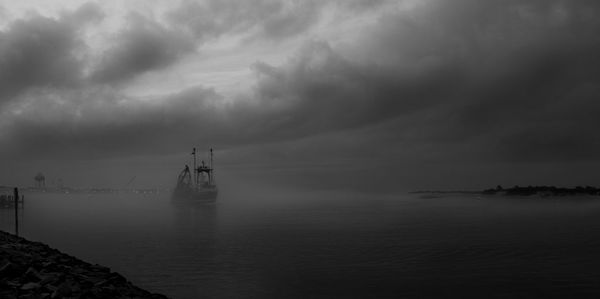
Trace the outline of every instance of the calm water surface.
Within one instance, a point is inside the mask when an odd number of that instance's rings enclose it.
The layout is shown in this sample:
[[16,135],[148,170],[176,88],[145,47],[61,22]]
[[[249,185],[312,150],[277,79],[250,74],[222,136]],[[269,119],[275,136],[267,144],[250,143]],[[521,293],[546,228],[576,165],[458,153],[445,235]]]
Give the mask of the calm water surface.
[[[124,275],[141,287],[176,298],[383,298],[418,297],[564,297],[600,295],[600,201],[587,198],[520,198],[482,197],[465,195],[433,198],[410,194],[386,195],[358,194],[339,192],[311,192],[242,188],[234,190],[222,190],[217,204],[201,206],[173,206],[168,195],[92,195],[28,194],[22,215],[21,236],[42,242],[90,262],[103,264]],[[1,211],[0,228],[12,232],[12,211]]]

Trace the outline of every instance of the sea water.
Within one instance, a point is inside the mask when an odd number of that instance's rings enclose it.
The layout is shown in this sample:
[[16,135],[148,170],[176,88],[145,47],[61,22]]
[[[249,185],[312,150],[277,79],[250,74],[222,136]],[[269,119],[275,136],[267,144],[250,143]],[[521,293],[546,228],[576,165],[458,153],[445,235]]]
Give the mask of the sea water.
[[[318,191],[239,187],[221,189],[217,203],[202,205],[172,205],[169,193],[149,194],[62,194],[32,193],[26,195],[25,207],[20,213],[20,232],[25,238],[42,242],[89,262],[102,264],[124,275],[138,286],[176,298],[316,298],[487,297],[565,297],[600,295],[600,197],[512,197],[465,195],[427,196],[406,193],[384,194],[359,193],[340,190]],[[14,211],[1,210],[0,229],[12,232]]]

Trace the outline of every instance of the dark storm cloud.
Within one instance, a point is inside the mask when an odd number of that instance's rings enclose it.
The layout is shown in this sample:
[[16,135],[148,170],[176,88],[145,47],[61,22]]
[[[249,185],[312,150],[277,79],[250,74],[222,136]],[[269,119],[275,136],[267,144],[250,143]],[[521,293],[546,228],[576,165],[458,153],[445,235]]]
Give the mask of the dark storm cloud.
[[145,72],[163,68],[175,62],[185,54],[189,53],[195,49],[194,43],[185,34],[165,27],[157,22],[148,19],[140,15],[133,14],[128,17],[127,27],[115,37],[114,45],[104,53],[102,59],[91,76],[93,81],[104,83],[121,83]]
[[[209,144],[222,148],[293,140],[327,132],[355,129],[404,115],[433,105],[430,100],[442,90],[448,90],[456,79],[448,76],[448,70],[409,77],[399,77],[391,71],[368,65],[357,65],[345,59],[324,42],[310,42],[287,64],[278,68],[257,62],[253,67],[260,78],[253,93],[249,97],[228,105],[219,104],[220,96],[210,90],[196,88],[177,93],[155,102],[134,101],[123,97],[113,90],[100,88],[79,92],[44,89],[27,95],[12,109],[20,112],[8,118],[15,118],[12,140],[22,147],[11,149],[13,153],[46,146],[46,153],[58,156],[131,155],[142,153],[158,154],[174,148],[183,148],[190,142]],[[11,151],[9,143],[4,150]]]
[[29,18],[12,22],[4,31],[0,31],[0,101],[7,101],[28,88],[36,86],[73,86],[81,80],[81,72],[82,62],[77,53],[82,50],[84,45],[78,37],[78,31],[91,21],[103,17],[95,5],[86,5],[71,14],[65,14],[59,19],[49,18],[37,15]]
[[59,158],[99,158],[145,154],[158,154],[187,144],[191,133],[207,136],[215,123],[220,122],[214,105],[221,98],[210,89],[194,88],[159,101],[139,101],[128,98],[105,86],[83,90],[60,90],[48,88],[33,90],[22,96],[10,109],[15,112],[4,115],[4,119],[10,119],[9,134],[2,139],[2,154],[30,156],[43,147],[44,156]]
[[333,130],[351,129],[384,121],[388,119],[402,116],[423,108],[435,106],[438,98],[443,97],[444,93],[453,90],[455,84],[460,77],[460,69],[454,66],[438,65],[435,72],[427,73],[414,73],[409,76],[396,70],[375,65],[353,63],[335,52],[326,42],[312,42],[307,45],[285,66],[278,68],[261,63],[255,64],[254,68],[259,75],[255,96],[266,106],[279,107],[277,122],[270,118],[265,123],[268,131],[282,135],[304,135]]
[[[539,1],[520,5],[513,3],[522,13],[517,16],[507,13],[511,20],[510,28],[489,30],[504,39],[501,45],[483,43],[478,46],[485,51],[479,54],[478,69],[473,71],[475,78],[468,82],[473,85],[464,95],[463,104],[452,107],[448,112],[458,116],[452,134],[487,140],[482,146],[496,147],[492,153],[505,159],[522,161],[583,160],[598,159],[600,135],[595,129],[600,124],[595,116],[600,112],[600,107],[596,101],[600,93],[597,87],[600,80],[600,61],[596,54],[600,49],[600,39],[597,34],[600,24],[594,16],[600,12],[598,4],[590,2],[556,2]],[[493,45],[500,53],[485,48]]]
[[[64,12],[55,18],[36,15],[12,22],[5,30],[0,32],[0,100],[6,101],[31,87],[72,86],[84,83],[102,83],[119,84],[148,71],[161,69],[172,64],[184,55],[193,51],[195,46],[191,38],[183,33],[172,29],[140,15],[132,13],[126,18],[126,27],[116,34],[107,50],[101,56],[101,60],[91,63],[88,59],[92,51],[82,38],[83,31],[87,26],[104,18],[104,12],[97,4],[87,3],[71,12]],[[83,69],[89,66],[93,69],[90,75],[84,74]]]
[[[452,161],[487,159],[504,161],[598,159],[600,152],[599,115],[600,43],[599,3],[588,1],[425,1],[409,12],[391,10],[378,20],[377,26],[358,32],[362,35],[351,49],[321,41],[308,42],[284,64],[276,66],[257,61],[252,67],[258,78],[253,90],[232,104],[219,104],[221,96],[209,89],[197,88],[171,95],[160,101],[146,102],[125,98],[111,89],[77,91],[46,88],[23,95],[4,120],[13,120],[7,130],[12,133],[3,151],[15,153],[49,143],[56,156],[94,152],[96,156],[169,152],[192,143],[212,144],[218,147],[234,147],[287,141],[290,153],[323,147],[331,157],[343,150],[347,159],[362,155],[374,143],[380,148],[378,157],[385,160],[401,152],[404,159],[444,157]],[[175,32],[150,20],[139,18],[125,31],[93,77],[102,82],[120,82],[141,73],[167,66],[193,48]],[[188,2],[176,17],[202,39],[256,26],[265,31],[270,16],[286,16],[282,2],[259,1],[252,4],[215,1],[210,9]],[[310,25],[296,25],[290,20],[290,29],[280,28],[287,36],[300,32]],[[310,144],[304,147],[294,144],[304,140]],[[314,14],[299,10],[294,15]]]
[[[439,155],[448,156],[450,147],[462,148],[464,152],[452,152],[453,158],[469,160],[474,158],[539,161],[600,159],[600,133],[595,130],[599,125],[600,105],[595,101],[600,95],[600,60],[596,54],[600,52],[600,24],[597,19],[600,5],[594,2],[542,1],[431,1],[412,15],[390,14],[380,19],[380,25],[363,40],[363,59],[372,63],[345,59],[325,44],[310,46],[286,66],[275,67],[259,63],[254,67],[260,75],[256,96],[275,106],[288,107],[274,127],[279,131],[300,136],[331,130],[341,130],[374,125],[389,120],[404,118],[408,121],[392,122],[386,128],[371,133],[385,135],[391,130],[404,137],[394,141],[405,146],[413,142],[432,148],[438,147]],[[472,146],[476,151],[465,149],[464,144]]]

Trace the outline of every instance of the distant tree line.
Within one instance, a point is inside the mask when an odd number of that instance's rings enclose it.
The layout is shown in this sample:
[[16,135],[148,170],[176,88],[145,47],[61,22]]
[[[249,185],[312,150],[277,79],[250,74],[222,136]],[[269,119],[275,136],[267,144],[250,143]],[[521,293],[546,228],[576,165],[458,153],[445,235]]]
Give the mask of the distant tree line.
[[484,194],[500,194],[521,196],[538,195],[546,196],[555,195],[563,196],[572,195],[600,195],[600,189],[596,187],[586,186],[579,186],[572,188],[563,188],[552,186],[515,186],[511,188],[506,189],[499,185],[495,188],[487,189],[482,192]]

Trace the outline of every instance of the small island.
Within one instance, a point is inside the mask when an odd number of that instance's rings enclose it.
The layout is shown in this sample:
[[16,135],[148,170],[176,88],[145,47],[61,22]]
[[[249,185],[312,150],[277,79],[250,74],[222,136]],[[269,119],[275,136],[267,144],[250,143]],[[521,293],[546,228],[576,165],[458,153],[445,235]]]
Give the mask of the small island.
[[578,186],[571,188],[548,186],[516,186],[509,188],[504,188],[499,185],[495,188],[491,188],[480,191],[469,191],[447,190],[449,191],[438,190],[416,191],[410,193],[417,194],[443,194],[447,195],[452,194],[488,195],[520,196],[539,196],[543,197],[554,196],[574,196],[578,195],[595,196],[600,195],[600,188],[589,186]]
[[569,188],[550,186],[516,186],[506,189],[499,185],[495,188],[487,189],[481,192],[484,194],[499,194],[513,196],[529,196],[533,195],[546,196],[562,196],[585,195],[600,195],[600,189],[596,187],[586,186],[585,187],[579,186],[573,188]]

